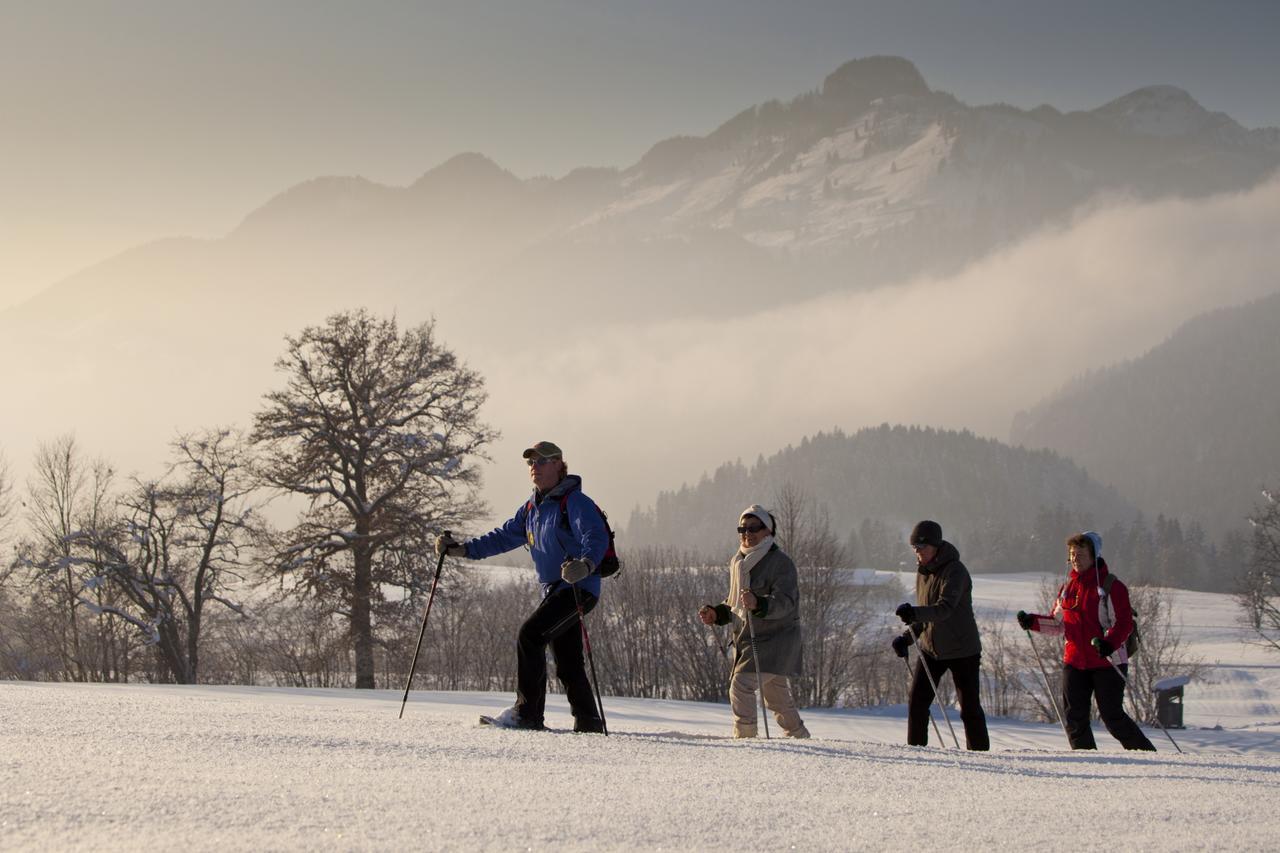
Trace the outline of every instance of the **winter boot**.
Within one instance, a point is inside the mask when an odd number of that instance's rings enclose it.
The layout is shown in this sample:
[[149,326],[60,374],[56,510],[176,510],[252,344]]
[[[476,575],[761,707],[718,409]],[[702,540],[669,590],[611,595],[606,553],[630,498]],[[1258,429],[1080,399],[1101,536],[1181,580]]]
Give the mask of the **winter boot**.
[[516,729],[539,730],[545,729],[543,722],[539,721],[526,720],[521,717],[516,706],[512,706],[496,716],[488,718],[490,724],[498,727]]
[[579,718],[575,717],[575,722],[573,731],[577,733],[604,733],[604,722],[598,717],[586,718]]

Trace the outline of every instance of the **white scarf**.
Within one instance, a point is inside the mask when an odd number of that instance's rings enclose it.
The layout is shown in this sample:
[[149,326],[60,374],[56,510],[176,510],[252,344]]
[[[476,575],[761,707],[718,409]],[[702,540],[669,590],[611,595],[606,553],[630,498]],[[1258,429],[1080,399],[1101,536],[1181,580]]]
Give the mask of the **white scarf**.
[[732,611],[739,620],[745,620],[747,613],[739,601],[741,591],[749,589],[749,576],[752,569],[768,552],[774,541],[772,536],[767,536],[753,548],[741,548],[734,556],[729,564],[730,584],[729,594],[727,599]]

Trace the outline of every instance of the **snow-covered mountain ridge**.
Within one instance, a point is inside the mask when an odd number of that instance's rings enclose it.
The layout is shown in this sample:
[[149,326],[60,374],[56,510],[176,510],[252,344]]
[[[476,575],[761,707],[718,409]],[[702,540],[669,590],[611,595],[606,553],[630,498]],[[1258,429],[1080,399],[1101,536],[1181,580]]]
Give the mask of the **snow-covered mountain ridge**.
[[1280,165],[1280,129],[1246,130],[1225,114],[1205,109],[1183,90],[1167,85],[1142,88],[1091,111],[1064,114],[1046,105],[1029,112],[1004,105],[970,106],[929,87],[914,65],[899,57],[872,57],[848,62],[827,77],[820,88],[785,103],[773,101],[747,108],[704,137],[678,137],[658,142],[630,168],[577,170],[560,179],[519,180],[479,154],[459,155],[403,190],[325,178],[326,193],[294,190],[284,193],[247,219],[244,228],[281,217],[306,219],[365,206],[371,215],[428,216],[435,205],[464,199],[490,209],[525,210],[530,240],[567,233],[580,240],[675,236],[702,228],[733,234],[757,246],[820,255],[912,245],[925,240],[942,266],[975,255],[1065,213],[1100,191],[1146,197],[1224,191],[1252,185]]

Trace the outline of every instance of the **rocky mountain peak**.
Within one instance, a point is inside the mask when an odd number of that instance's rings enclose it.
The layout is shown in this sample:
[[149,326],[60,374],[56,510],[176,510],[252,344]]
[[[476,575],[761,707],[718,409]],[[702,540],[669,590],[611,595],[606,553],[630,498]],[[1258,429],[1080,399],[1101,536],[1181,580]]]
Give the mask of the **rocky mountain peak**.
[[427,172],[409,187],[410,191],[416,194],[457,191],[479,187],[491,190],[509,190],[520,186],[520,180],[485,155],[474,152],[466,152],[454,156]]
[[873,56],[847,62],[825,78],[822,88],[822,98],[833,101],[867,104],[875,99],[897,95],[923,96],[929,94],[930,90],[923,77],[913,63],[904,58],[892,56]]
[[1243,132],[1242,128],[1226,115],[1208,111],[1183,89],[1168,85],[1157,85],[1141,88],[1114,100],[1095,110],[1094,114],[1125,131],[1160,137],[1188,136],[1212,130],[1227,129]]

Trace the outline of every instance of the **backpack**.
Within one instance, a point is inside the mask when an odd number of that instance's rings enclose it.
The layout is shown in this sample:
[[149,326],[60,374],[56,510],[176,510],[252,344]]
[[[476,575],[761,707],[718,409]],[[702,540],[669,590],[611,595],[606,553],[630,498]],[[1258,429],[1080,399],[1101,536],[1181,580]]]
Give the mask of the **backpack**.
[[[1125,643],[1126,654],[1131,657],[1135,654],[1140,645],[1140,638],[1137,619],[1137,611],[1130,608],[1134,625],[1132,630]],[[1114,614],[1110,604],[1110,591],[1116,577],[1109,573],[1102,581],[1101,588],[1104,601],[1111,618],[1111,624],[1115,622]]]
[[[619,573],[623,566],[615,547],[615,534],[608,520],[607,514],[593,501],[588,498],[592,505],[601,516],[608,538],[608,544],[604,555],[596,569],[595,573],[604,578],[609,578]],[[561,526],[567,531],[571,532],[567,512],[569,493],[560,496],[559,505]],[[534,504],[531,499],[527,504],[526,510],[531,512],[534,508]]]

